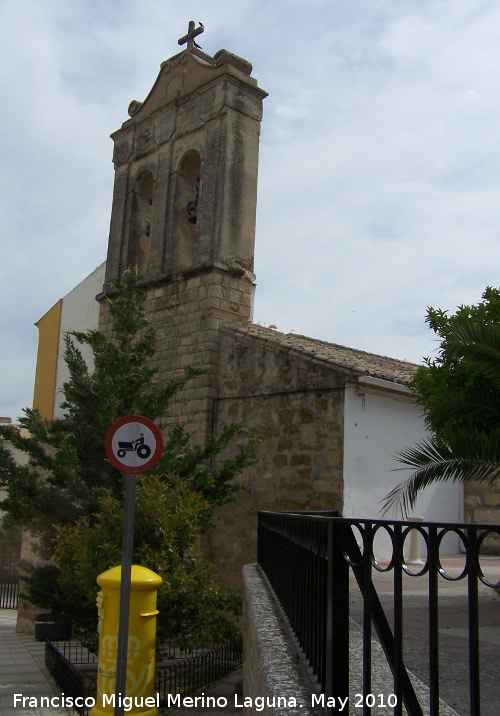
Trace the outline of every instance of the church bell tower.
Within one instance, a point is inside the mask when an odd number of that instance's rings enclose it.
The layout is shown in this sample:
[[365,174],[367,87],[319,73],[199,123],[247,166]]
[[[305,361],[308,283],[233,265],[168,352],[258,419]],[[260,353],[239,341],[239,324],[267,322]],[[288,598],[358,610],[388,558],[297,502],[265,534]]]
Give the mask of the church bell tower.
[[[126,269],[136,267],[144,277],[148,293],[148,313],[157,331],[157,350],[161,379],[172,379],[188,364],[207,369],[207,377],[197,379],[195,387],[188,387],[178,404],[178,415],[202,436],[208,431],[218,363],[218,332],[221,322],[230,321],[242,324],[250,320],[252,296],[259,136],[263,99],[267,96],[251,75],[252,67],[247,61],[223,49],[212,57],[201,50],[195,39],[205,30],[191,21],[187,33],[178,43],[186,48],[161,64],[160,73],[144,102],[132,101],[128,109],[129,119],[113,134],[115,177],[104,294],[112,281],[120,280]],[[108,316],[105,302],[101,302],[100,325],[106,331]]]

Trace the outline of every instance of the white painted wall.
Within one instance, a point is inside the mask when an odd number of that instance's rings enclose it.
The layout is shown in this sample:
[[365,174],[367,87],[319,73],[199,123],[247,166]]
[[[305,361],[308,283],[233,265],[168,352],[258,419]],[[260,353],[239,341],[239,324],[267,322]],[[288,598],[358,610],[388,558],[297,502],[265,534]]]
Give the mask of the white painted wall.
[[[62,418],[65,412],[59,407],[64,398],[62,392],[63,384],[69,380],[69,372],[64,359],[64,352],[65,348],[64,337],[70,331],[80,331],[84,332],[89,329],[97,329],[99,321],[99,305],[95,298],[98,293],[102,292],[105,273],[105,261],[77,286],[63,298],[58,354],[56,384],[56,395],[54,413],[54,418]],[[77,345],[89,367],[93,367],[92,352],[87,346],[78,344]]]
[[[398,451],[414,444],[426,434],[421,408],[413,403],[411,396],[400,393],[389,394],[372,387],[360,384],[347,387],[345,395],[344,478],[344,516],[360,518],[382,518],[382,500],[396,485],[403,482],[412,472],[396,470],[402,466],[393,457]],[[425,489],[420,495],[412,516],[423,517],[426,521],[449,522],[458,522],[462,520],[463,510],[463,492],[461,486],[445,483],[438,483]],[[389,537],[380,537],[376,543],[376,557],[383,558],[389,556],[391,548]],[[453,554],[459,551],[458,539],[450,536],[442,546],[441,554]],[[386,519],[402,519],[394,510],[385,516]]]

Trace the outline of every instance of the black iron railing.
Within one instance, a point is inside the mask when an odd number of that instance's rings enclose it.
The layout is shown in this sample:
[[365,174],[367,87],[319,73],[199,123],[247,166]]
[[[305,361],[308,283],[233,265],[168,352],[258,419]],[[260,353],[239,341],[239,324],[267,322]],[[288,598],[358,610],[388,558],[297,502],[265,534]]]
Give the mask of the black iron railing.
[[[373,641],[372,630],[373,625],[393,676],[393,714],[400,716],[405,705],[408,716],[421,716],[425,712],[439,716],[439,601],[438,578],[467,581],[467,624],[469,648],[470,716],[481,716],[479,665],[478,586],[480,581],[491,587],[499,586],[489,582],[481,570],[480,551],[485,539],[493,534],[500,535],[500,526],[393,521],[344,519],[333,513],[282,513],[260,512],[259,516],[258,561],[276,597],[303,652],[320,692],[327,697],[344,698],[349,696],[350,610],[350,576],[351,570],[363,599],[362,628],[363,696],[360,714],[369,715],[373,705],[366,697],[371,694]],[[429,703],[424,707],[416,693],[403,659],[403,577],[404,573],[417,577],[427,577],[428,584]],[[442,566],[440,552],[444,540],[451,535],[460,542],[464,555],[462,572],[455,576],[449,575]],[[391,626],[383,608],[372,578],[376,571],[393,572],[393,596]],[[408,566],[404,553],[415,530],[424,546],[423,563],[417,568]],[[378,563],[374,555],[374,545],[383,533],[389,543],[390,555],[386,563]]]
[[[198,649],[187,651],[179,649],[175,644],[166,642],[160,645],[158,650],[166,659],[157,663],[155,671],[155,692],[159,694],[160,711],[168,713],[170,708],[176,708],[182,697],[204,688],[238,668],[242,662],[242,649],[239,643],[225,643],[221,644],[205,643]],[[97,694],[97,676],[98,658],[95,652],[97,645],[90,649],[79,641],[72,640],[63,642],[46,642],[45,655],[45,665],[66,697],[71,697],[74,702],[71,706],[83,716],[88,716],[93,702]]]
[[155,673],[155,691],[160,694],[160,710],[168,712],[170,708],[179,707],[182,697],[193,693],[217,681],[238,668],[242,663],[242,652],[240,644],[228,643],[219,645],[205,651],[201,651],[183,659],[175,661],[174,663],[158,664]]
[[[95,701],[97,690],[97,665],[95,655],[79,642],[65,642],[61,643],[46,641],[45,648],[45,665],[66,698],[66,703],[69,703],[68,696],[72,701],[73,709],[83,716],[88,716],[90,709]],[[90,672],[86,671],[85,667],[90,668]]]
[[5,609],[18,609],[19,592],[19,584],[14,582],[10,583],[0,583],[0,608]]

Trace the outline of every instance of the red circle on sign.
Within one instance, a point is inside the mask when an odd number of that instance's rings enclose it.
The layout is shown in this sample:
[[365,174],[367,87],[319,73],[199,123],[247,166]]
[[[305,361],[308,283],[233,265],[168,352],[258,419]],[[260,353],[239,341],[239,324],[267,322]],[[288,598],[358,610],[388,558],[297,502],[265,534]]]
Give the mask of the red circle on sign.
[[140,415],[133,415],[121,418],[114,422],[108,430],[105,439],[105,449],[106,455],[112,464],[123,473],[133,474],[145,472],[153,467],[160,459],[163,448],[163,440],[160,430],[152,420]]

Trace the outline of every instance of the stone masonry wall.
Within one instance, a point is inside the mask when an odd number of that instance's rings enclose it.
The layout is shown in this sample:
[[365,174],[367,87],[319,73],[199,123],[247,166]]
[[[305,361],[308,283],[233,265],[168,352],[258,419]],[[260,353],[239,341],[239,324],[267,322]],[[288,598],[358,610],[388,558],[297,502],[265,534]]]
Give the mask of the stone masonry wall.
[[[24,529],[22,534],[21,555],[21,576],[19,586],[19,593],[22,595],[25,589],[25,583],[23,578],[30,575],[34,569],[49,564],[50,554],[46,543],[42,534],[34,530]],[[46,611],[33,605],[25,597],[19,596],[18,613],[16,628],[16,632],[33,634],[35,629],[35,621],[37,615]]]
[[[156,352],[155,361],[159,368],[158,379],[161,384],[183,375],[184,368],[190,365],[206,370],[207,374],[191,381],[172,401],[168,417],[185,422],[197,441],[203,442],[212,430],[213,401],[216,395],[215,374],[219,358],[219,326],[223,320],[239,324],[249,322],[251,302],[251,284],[245,276],[239,277],[217,269],[212,270],[185,277],[177,277],[164,281],[150,282],[146,307],[149,319],[156,330]],[[110,330],[110,317],[107,302],[101,302],[100,329],[106,331]]]
[[236,334],[229,329],[221,334],[218,396],[215,406],[215,430],[230,422],[242,423],[254,431],[262,441],[257,465],[249,469],[240,478],[247,488],[239,494],[236,501],[215,511],[216,528],[210,535],[210,556],[219,566],[219,572],[225,584],[241,589],[241,565],[255,561],[257,537],[257,511],[262,510],[341,510],[343,495],[342,473],[343,463],[343,411],[344,395],[343,378],[320,362],[306,361],[286,350]]
[[[478,482],[471,482],[466,484],[464,494],[465,513],[464,518],[466,522],[500,525],[500,480],[497,480],[492,484],[485,485]],[[497,535],[492,535],[485,538],[482,551],[483,553],[494,554],[500,554],[500,537]]]

